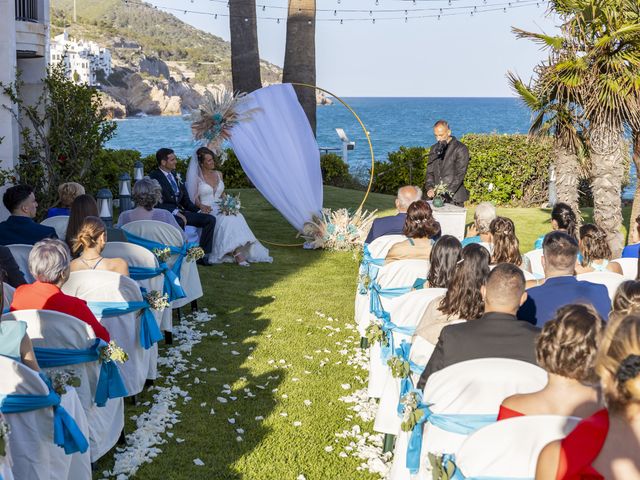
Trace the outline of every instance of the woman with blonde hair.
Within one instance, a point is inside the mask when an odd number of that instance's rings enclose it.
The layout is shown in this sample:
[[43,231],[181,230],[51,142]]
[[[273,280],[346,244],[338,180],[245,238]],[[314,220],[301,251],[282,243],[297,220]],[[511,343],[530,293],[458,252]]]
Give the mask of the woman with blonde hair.
[[609,271],[614,273],[623,274],[622,269],[619,263],[611,261],[612,257],[612,253],[607,241],[606,234],[603,229],[594,224],[586,224],[580,227],[579,232],[580,237],[579,241],[579,245],[582,258],[576,266],[576,273],[583,273],[596,271],[601,272]]
[[73,202],[78,196],[85,194],[85,189],[80,183],[73,182],[62,183],[58,188],[58,193],[59,197],[55,207],[49,208],[47,212],[47,218],[58,216],[68,216],[70,213],[70,209]]
[[531,272],[531,266],[528,258],[520,254],[519,245],[519,241],[515,232],[515,226],[512,220],[508,218],[499,216],[492,220],[489,227],[491,232],[492,240],[491,264],[496,265],[500,263],[510,263],[519,267],[523,270]]
[[102,270],[113,271],[120,274],[128,276],[129,274],[128,266],[125,260],[121,258],[104,258],[101,253],[106,243],[106,228],[104,223],[99,217],[91,216],[86,217],[74,239],[71,251],[76,257],[70,264],[71,272],[83,270]]

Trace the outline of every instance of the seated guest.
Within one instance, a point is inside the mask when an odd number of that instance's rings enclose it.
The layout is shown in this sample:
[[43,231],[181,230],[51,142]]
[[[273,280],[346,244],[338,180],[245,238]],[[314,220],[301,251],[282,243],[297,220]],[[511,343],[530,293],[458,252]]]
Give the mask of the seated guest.
[[118,218],[117,226],[121,227],[126,224],[134,221],[143,220],[153,220],[163,222],[173,226],[181,231],[184,239],[186,239],[184,232],[171,213],[164,209],[153,208],[162,201],[162,190],[159,181],[146,177],[136,182],[132,190],[132,199],[136,206],[134,209],[121,212]]
[[622,269],[619,263],[615,262],[611,262],[612,254],[606,238],[606,233],[601,228],[594,224],[585,224],[580,227],[579,232],[580,234],[579,247],[582,257],[581,261],[576,265],[576,273],[583,273],[597,271],[599,272],[608,271],[615,273],[622,274]]
[[520,254],[519,247],[519,241],[515,232],[515,225],[511,219],[504,217],[497,217],[490,223],[490,229],[492,240],[492,249],[491,264],[494,265],[500,263],[510,263],[515,265],[526,271],[531,272],[531,266],[528,258]]
[[423,389],[430,375],[451,365],[464,361],[483,358],[505,358],[519,360],[535,364],[535,339],[540,330],[526,322],[518,320],[516,313],[527,297],[523,272],[516,265],[502,263],[496,266],[489,274],[485,285],[480,288],[484,302],[484,314],[478,319],[446,326],[442,330],[437,344],[417,385],[417,389]]
[[622,254],[622,258],[640,258],[640,215],[638,215],[635,220],[635,225],[630,226],[630,229],[633,229],[632,234],[630,237],[630,241],[631,243],[624,248]]
[[167,210],[173,214],[177,222],[183,229],[188,224],[202,229],[200,236],[200,246],[205,253],[205,257],[197,261],[201,265],[207,266],[211,264],[208,259],[213,247],[213,237],[216,219],[211,213],[211,207],[203,206],[202,211],[191,201],[185,186],[174,174],[177,163],[177,159],[173,150],[166,148],[161,148],[156,153],[158,168],[150,172],[149,176],[159,182],[162,190],[162,201],[157,207]]
[[[430,302],[416,329],[415,335],[423,338],[434,346],[438,341],[442,329],[448,325],[459,320],[474,320],[482,316],[484,309],[484,304],[481,292],[481,287],[485,282],[489,272],[489,254],[487,250],[478,244],[470,244],[462,249],[460,259],[457,264],[445,295],[437,297]],[[436,248],[442,239],[435,244],[433,252],[436,252]]]
[[603,320],[591,306],[575,304],[561,307],[554,318],[545,324],[536,342],[536,356],[538,365],[546,370],[548,374],[547,384],[542,390],[531,393],[513,395],[504,400],[500,408],[498,420],[525,415],[550,415],[573,416],[585,418],[593,414],[602,407],[599,401],[598,380],[595,374],[595,363],[597,351],[604,325]]
[[[551,219],[552,231],[561,231],[566,233],[577,241],[577,221],[575,213],[567,203],[558,203],[552,208]],[[543,247],[543,242],[545,235],[541,235],[534,243],[534,249],[539,249]]]
[[612,304],[612,308],[609,317],[610,321],[621,316],[626,316],[636,312],[640,314],[640,281],[629,281],[631,280],[622,282],[616,291]]
[[403,231],[407,209],[412,203],[421,199],[422,195],[422,191],[419,187],[413,186],[404,186],[398,190],[395,202],[395,206],[398,213],[396,215],[378,218],[373,221],[371,228],[365,241],[367,244],[380,237],[386,235],[401,235]]
[[[73,202],[70,211],[69,220],[67,228],[65,240],[70,249],[73,246],[77,233],[80,229],[85,219],[90,216],[99,217],[98,208],[96,201],[91,195],[79,195]],[[107,237],[107,242],[114,241],[126,242],[127,239],[123,231],[117,228],[106,227]]]
[[611,302],[605,286],[585,281],[578,281],[574,275],[575,266],[578,250],[578,244],[576,240],[560,230],[546,234],[544,241],[542,263],[545,274],[545,279],[540,285],[528,289],[528,296],[527,300],[518,312],[518,317],[540,327],[555,316],[556,311],[561,307],[568,304],[581,303],[593,305],[602,318],[607,318],[611,307]]
[[27,283],[22,272],[19,267],[9,248],[5,246],[0,246],[0,271],[4,270],[4,281],[11,286],[15,288],[23,284]]
[[[0,321],[0,355],[12,358],[14,360],[22,363],[34,370],[39,371],[39,366],[35,357],[31,340],[29,336],[26,332],[27,328],[26,322],[20,321],[6,320],[8,321]],[[3,279],[0,272],[0,310],[4,310]]]
[[495,219],[497,215],[495,206],[490,202],[481,202],[476,208],[474,212],[474,222],[467,230],[467,236],[462,242],[463,247],[471,243],[480,243],[491,251],[491,246],[492,238],[490,232],[490,223]]
[[70,253],[65,243],[56,239],[45,239],[35,244],[30,253],[28,261],[30,272],[36,281],[32,284],[23,285],[17,288],[14,295],[10,310],[43,309],[57,311],[71,315],[83,321],[93,328],[95,335],[107,342],[111,341],[109,333],[96,318],[83,300],[63,293],[60,288],[70,276]]
[[62,183],[58,188],[58,192],[59,198],[58,197],[57,207],[49,208],[47,212],[47,218],[58,216],[68,216],[70,212],[70,208],[73,201],[80,195],[84,195],[85,191],[84,187],[78,183],[72,182]]
[[430,255],[430,266],[427,278],[427,288],[448,288],[457,263],[460,259],[461,249],[461,243],[454,237],[450,235],[444,235],[434,245]]
[[38,205],[32,187],[25,185],[17,185],[7,189],[3,196],[3,203],[11,215],[4,221],[0,223],[0,245],[23,244],[33,244],[44,238],[57,238],[56,232],[54,228],[38,224],[33,219],[36,215]]
[[77,256],[70,264],[71,272],[82,270],[102,270],[111,271],[128,276],[129,274],[128,266],[125,260],[121,258],[106,258],[101,255],[106,243],[106,228],[101,218],[90,216],[85,218],[83,223],[75,238],[72,248],[72,253]]
[[604,480],[628,480],[640,478],[640,429],[638,422],[640,411],[640,316],[635,315],[621,316],[610,321],[600,344],[596,366],[596,372],[600,378],[605,403],[607,407],[580,422],[565,439],[552,442],[543,449],[538,458],[535,479],[540,480],[554,479],[561,480]]
[[414,259],[418,259],[429,260],[434,237],[440,233],[440,225],[433,217],[431,208],[428,203],[421,200],[412,203],[408,208],[402,233],[408,237],[407,240],[394,244],[389,250],[385,259],[385,265],[397,260]]

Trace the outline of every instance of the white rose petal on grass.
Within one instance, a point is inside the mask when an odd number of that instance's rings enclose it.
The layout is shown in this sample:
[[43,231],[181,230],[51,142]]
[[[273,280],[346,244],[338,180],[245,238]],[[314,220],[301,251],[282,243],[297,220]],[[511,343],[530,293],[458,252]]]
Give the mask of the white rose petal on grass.
[[311,406],[312,402],[310,400],[306,399],[303,402],[304,405],[308,407]]
[[228,422],[231,424],[235,424],[236,420],[235,418],[228,418]]
[[288,413],[286,412],[282,412],[281,411],[280,416],[285,417],[289,416],[288,415]]
[[228,402],[226,398],[222,397],[217,397],[217,401],[221,403],[226,403]]
[[327,452],[332,452],[334,450],[333,446],[325,446],[324,449]]
[[255,421],[260,421],[264,420],[264,417],[262,416],[256,416],[255,419]]
[[245,433],[244,430],[245,429],[239,428],[235,430],[237,431],[236,432],[239,434],[243,434]]
[[241,436],[237,436],[236,439],[237,442],[241,442],[243,441],[243,437]]
[[298,421],[294,421],[293,424],[294,427],[300,427],[302,424],[302,422]]
[[176,438],[176,442],[178,443],[182,443],[186,441],[185,440],[181,438]]
[[197,458],[193,460],[193,463],[198,466],[203,466],[205,465],[203,461],[199,458]]
[[306,477],[302,474],[301,474],[295,479],[298,480],[306,480]]
[[346,383],[348,384],[341,384],[341,388],[344,390],[349,390],[351,388],[350,384]]
[[232,355],[240,355],[240,352],[233,350],[231,352]]

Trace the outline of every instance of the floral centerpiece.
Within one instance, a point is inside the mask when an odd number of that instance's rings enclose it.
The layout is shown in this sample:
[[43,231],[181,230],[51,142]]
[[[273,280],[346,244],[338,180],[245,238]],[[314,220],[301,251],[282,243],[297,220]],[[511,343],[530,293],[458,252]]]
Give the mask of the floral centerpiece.
[[145,298],[149,304],[152,309],[158,311],[162,311],[166,308],[170,308],[170,302],[168,301],[169,297],[167,293],[162,293],[156,290],[152,290],[145,294]]
[[66,369],[53,369],[46,372],[51,382],[52,388],[58,395],[63,395],[67,392],[67,387],[80,387],[81,382],[75,371]]
[[445,197],[452,195],[448,189],[448,185],[443,182],[439,182],[434,188],[433,207],[439,208],[443,206],[445,202]]
[[241,207],[241,203],[239,195],[235,196],[230,194],[225,194],[216,202],[219,208],[219,212],[224,215],[231,216],[229,215],[236,216],[240,211]]
[[114,361],[120,363],[125,363],[128,359],[128,354],[112,340],[108,345],[103,348],[100,353],[100,361],[105,362]]
[[306,239],[312,248],[321,248],[334,251],[346,251],[361,250],[375,216],[376,211],[370,212],[359,209],[352,213],[345,209],[340,209],[333,211],[329,209],[323,209],[320,217],[315,216],[312,220],[304,225],[301,236]]

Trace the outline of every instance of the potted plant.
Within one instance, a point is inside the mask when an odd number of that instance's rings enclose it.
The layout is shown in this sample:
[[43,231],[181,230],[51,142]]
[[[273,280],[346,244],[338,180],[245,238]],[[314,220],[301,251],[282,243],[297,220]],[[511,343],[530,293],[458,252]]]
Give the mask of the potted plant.
[[444,206],[445,201],[445,197],[450,195],[447,184],[441,182],[434,187],[434,192],[433,205],[436,209]]

